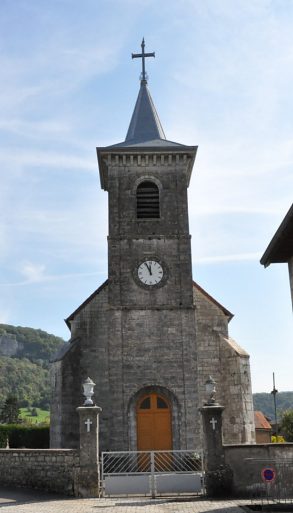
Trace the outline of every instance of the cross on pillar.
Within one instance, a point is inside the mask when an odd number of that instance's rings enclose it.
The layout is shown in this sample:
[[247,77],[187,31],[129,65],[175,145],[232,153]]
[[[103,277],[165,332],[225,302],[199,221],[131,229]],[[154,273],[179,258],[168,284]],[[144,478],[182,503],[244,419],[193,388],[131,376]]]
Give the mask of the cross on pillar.
[[87,428],[87,432],[89,433],[90,431],[90,427],[92,423],[92,422],[89,418],[85,421],[84,425],[85,424]]
[[210,420],[210,424],[212,424],[213,431],[214,430],[215,430],[217,422],[217,421],[214,417]]
[[149,53],[145,53],[144,48],[145,48],[145,44],[144,37],[141,44],[142,52],[143,53],[136,54],[132,53],[132,59],[137,58],[141,58],[142,60],[142,69],[141,80],[142,82],[146,82],[147,80],[146,76],[147,77],[145,69],[145,58],[148,57],[155,57],[155,52]]

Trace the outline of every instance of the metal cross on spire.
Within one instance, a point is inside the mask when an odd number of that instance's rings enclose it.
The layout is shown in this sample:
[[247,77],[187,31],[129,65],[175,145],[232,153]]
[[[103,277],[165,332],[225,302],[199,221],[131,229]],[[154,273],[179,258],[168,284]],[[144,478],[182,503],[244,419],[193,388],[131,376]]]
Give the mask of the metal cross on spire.
[[155,57],[155,52],[149,53],[145,53],[144,48],[145,50],[145,44],[144,37],[141,44],[142,52],[143,53],[136,54],[132,53],[132,59],[137,58],[142,58],[142,65],[141,82],[147,82],[147,75],[145,69],[145,58],[148,57]]

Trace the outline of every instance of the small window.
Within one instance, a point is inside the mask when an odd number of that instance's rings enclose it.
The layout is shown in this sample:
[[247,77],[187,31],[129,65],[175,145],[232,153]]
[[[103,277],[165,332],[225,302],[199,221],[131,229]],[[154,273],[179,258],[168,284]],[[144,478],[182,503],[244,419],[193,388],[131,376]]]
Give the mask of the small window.
[[150,409],[151,405],[150,401],[150,397],[146,397],[142,402],[143,403],[141,403],[139,408],[142,409]]
[[160,217],[160,204],[159,191],[158,187],[154,182],[148,181],[143,181],[138,185],[136,194],[137,208],[137,219],[152,219]]
[[158,395],[157,400],[157,408],[160,409],[167,409],[168,407],[167,403],[160,397]]

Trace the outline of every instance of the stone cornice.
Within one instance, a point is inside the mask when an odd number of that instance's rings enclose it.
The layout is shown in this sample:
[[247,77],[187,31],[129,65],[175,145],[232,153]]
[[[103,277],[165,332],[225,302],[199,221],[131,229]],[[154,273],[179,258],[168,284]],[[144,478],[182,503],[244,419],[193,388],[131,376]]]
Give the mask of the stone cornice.
[[197,146],[183,146],[179,149],[170,147],[161,148],[151,147],[122,148],[100,147],[97,148],[97,155],[100,173],[101,186],[104,190],[108,190],[108,171],[110,168],[141,167],[147,167],[150,172],[155,168],[162,171],[163,169],[171,166],[187,173],[187,185],[189,185],[190,178],[197,150]]
[[190,234],[183,235],[171,234],[167,234],[163,235],[157,234],[156,235],[144,233],[145,234],[131,236],[131,237],[121,235],[121,236],[116,237],[111,236],[107,236],[107,240],[109,241],[118,242],[123,240],[127,241],[138,240],[162,240],[166,239],[179,240],[188,240],[192,239]]

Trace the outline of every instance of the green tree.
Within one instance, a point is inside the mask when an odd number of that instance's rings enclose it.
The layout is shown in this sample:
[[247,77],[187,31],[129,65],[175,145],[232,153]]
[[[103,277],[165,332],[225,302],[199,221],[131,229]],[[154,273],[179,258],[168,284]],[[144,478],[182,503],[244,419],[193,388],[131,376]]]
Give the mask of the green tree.
[[293,442],[293,409],[288,409],[283,413],[280,426],[281,430],[284,434],[287,442]]
[[[274,419],[275,414],[274,411],[274,405],[273,398],[271,393],[257,393],[253,395],[254,409],[255,411],[259,410],[263,412],[268,418]],[[276,397],[277,406],[278,418],[281,418],[280,414],[289,409],[293,408],[293,391],[287,391],[285,392],[279,392]]]
[[0,402],[4,403],[5,399],[13,394],[19,399],[19,406],[23,406],[28,403],[31,406],[41,406],[41,402],[45,404],[49,402],[50,398],[50,390],[49,371],[43,367],[36,364],[25,358],[24,359],[4,357],[0,357]]
[[15,424],[20,422],[20,411],[18,405],[18,401],[16,396],[8,396],[1,411],[0,418],[0,422],[6,424]]
[[[37,330],[32,328],[0,324],[0,338],[6,340],[6,344],[2,344],[0,350],[0,415],[5,401],[8,397],[13,395],[17,397],[19,402],[18,407],[36,407],[49,410],[51,390],[50,389],[50,378],[49,371],[51,358],[59,349],[64,344],[64,340],[41,330]],[[11,340],[15,351],[12,356],[5,348],[9,346]]]

